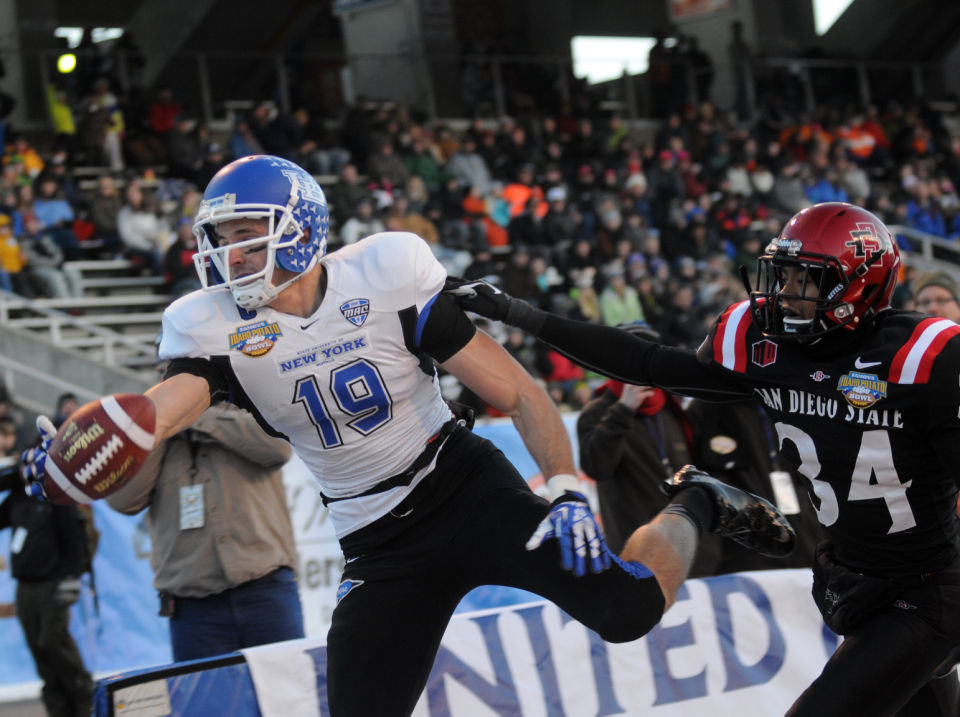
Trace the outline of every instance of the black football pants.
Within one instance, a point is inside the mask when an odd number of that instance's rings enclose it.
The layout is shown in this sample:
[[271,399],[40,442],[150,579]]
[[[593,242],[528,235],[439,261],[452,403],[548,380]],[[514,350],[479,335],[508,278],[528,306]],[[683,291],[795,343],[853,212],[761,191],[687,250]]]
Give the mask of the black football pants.
[[332,717],[405,715],[411,713],[426,683],[445,628],[461,598],[474,587],[487,584],[517,587],[543,595],[609,642],[622,642],[640,638],[660,620],[665,600],[654,577],[634,577],[618,565],[600,574],[576,578],[561,568],[555,540],[534,551],[526,551],[525,542],[548,511],[548,503],[530,491],[522,477],[492,443],[461,429],[449,439],[427,486],[418,486],[407,500],[390,514],[342,541],[346,562],[343,579],[356,585],[342,596],[334,611],[327,643],[327,693]]
[[927,717],[945,717],[956,714],[958,689],[956,672],[941,680],[933,680],[934,673],[960,642],[960,585],[933,584],[906,590],[901,597],[903,606],[885,608],[859,626],[844,639],[819,676],[802,694],[787,713],[791,717],[881,717],[887,715],[923,715]]

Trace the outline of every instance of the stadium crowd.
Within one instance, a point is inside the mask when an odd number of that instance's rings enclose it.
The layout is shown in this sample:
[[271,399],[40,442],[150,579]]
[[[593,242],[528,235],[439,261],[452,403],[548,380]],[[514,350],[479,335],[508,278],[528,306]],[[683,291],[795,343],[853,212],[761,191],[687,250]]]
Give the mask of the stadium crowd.
[[[165,290],[176,295],[195,289],[190,223],[207,180],[226,160],[263,152],[288,157],[322,178],[331,212],[332,249],[384,229],[411,231],[424,238],[451,274],[496,278],[508,292],[552,311],[613,325],[644,320],[673,345],[694,346],[704,335],[706,321],[743,292],[737,266],[752,268],[758,252],[791,214],[812,203],[842,199],[864,206],[888,222],[946,238],[960,238],[960,138],[949,137],[939,116],[921,104],[891,103],[885,107],[825,106],[812,113],[791,112],[778,96],[769,100],[749,126],[707,100],[668,114],[653,134],[583,101],[549,116],[528,110],[521,118],[477,119],[457,125],[431,124],[406,105],[360,102],[345,111],[339,132],[332,132],[301,108],[289,115],[267,100],[236,120],[230,136],[212,137],[205,124],[187,114],[169,87],[158,88],[150,102],[124,103],[100,77],[86,97],[70,106],[64,93],[49,89],[53,135],[36,143],[8,127],[0,189],[0,286],[27,296],[76,296],[81,285],[69,262],[78,258],[125,257],[143,274],[165,277]],[[580,409],[601,381],[520,335],[500,337],[529,370],[546,381],[559,404]],[[80,180],[74,173],[79,166],[101,166],[94,179]],[[899,307],[911,299],[909,275],[894,300]]]
[[[360,101],[345,111],[336,132],[301,108],[289,114],[268,99],[235,120],[230,134],[216,137],[181,105],[171,87],[158,87],[149,102],[130,103],[115,93],[108,78],[98,78],[79,101],[51,86],[48,93],[52,132],[30,137],[8,126],[0,148],[0,288],[30,297],[72,297],[82,291],[73,260],[125,258],[139,275],[164,278],[163,291],[177,297],[199,287],[192,259],[196,246],[191,227],[206,183],[223,164],[237,157],[266,153],[290,158],[320,178],[330,208],[331,251],[383,230],[411,231],[424,239],[450,274],[493,281],[510,294],[557,314],[613,326],[640,325],[673,346],[696,348],[719,311],[746,295],[737,268],[753,272],[758,254],[789,217],[806,206],[825,201],[848,201],[865,207],[889,223],[947,239],[960,239],[960,137],[951,137],[938,114],[921,103],[891,103],[884,107],[824,106],[812,112],[794,110],[774,95],[748,123],[706,99],[666,113],[653,132],[600,109],[597,103],[575,102],[552,114],[528,110],[518,116],[433,123],[405,104]],[[594,425],[581,426],[580,447],[597,440],[596,457],[615,456],[609,446],[633,440],[635,464],[615,462],[593,472],[635,476],[648,467],[657,482],[689,460],[708,461],[713,434],[659,393],[654,401],[623,397],[624,388],[588,372],[521,331],[484,324],[531,374],[544,382],[560,409],[596,411],[598,425],[608,411],[619,411],[625,430],[600,436]],[[928,301],[959,307],[956,282],[949,276],[915,278],[908,261],[892,304],[909,308],[921,290],[932,291]],[[699,574],[784,565],[705,550]],[[790,566],[809,565],[820,533],[814,514],[793,512],[803,544]],[[0,418],[16,425],[18,450],[33,442],[32,423],[1,393]],[[445,392],[488,416],[497,412],[448,378]],[[760,445],[763,416],[746,415],[743,445]],[[735,471],[745,471],[758,461],[746,456]],[[779,472],[773,457],[761,474]],[[902,248],[910,248],[910,237],[897,236]],[[647,465],[652,445],[660,458]],[[641,424],[653,432],[641,441]]]

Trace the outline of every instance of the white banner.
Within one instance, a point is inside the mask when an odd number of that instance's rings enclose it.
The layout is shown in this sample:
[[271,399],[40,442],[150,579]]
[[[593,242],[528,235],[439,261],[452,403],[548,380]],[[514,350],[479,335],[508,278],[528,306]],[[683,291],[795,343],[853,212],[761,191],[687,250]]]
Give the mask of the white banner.
[[[472,717],[510,715],[526,717],[570,715],[639,715],[737,717],[746,714],[783,714],[820,671],[836,645],[837,637],[826,631],[809,595],[810,575],[805,569],[736,574],[688,581],[675,605],[646,637],[628,644],[608,644],[547,601],[456,615],[446,632],[431,677],[414,713],[416,717],[447,715]],[[291,674],[276,674],[307,656],[314,662],[314,674],[301,670],[298,691],[310,700],[318,693],[322,713],[326,714],[324,679],[326,655],[323,639],[315,638],[245,651],[263,717],[289,717]],[[288,660],[279,659],[278,650],[289,650]],[[275,688],[282,676],[282,695]]]

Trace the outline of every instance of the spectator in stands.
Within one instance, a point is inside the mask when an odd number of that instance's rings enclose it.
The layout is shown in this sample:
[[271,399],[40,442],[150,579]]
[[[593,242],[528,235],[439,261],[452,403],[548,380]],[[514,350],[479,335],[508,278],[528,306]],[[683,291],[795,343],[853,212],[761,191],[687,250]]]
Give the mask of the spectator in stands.
[[420,177],[426,186],[427,190],[432,193],[437,190],[445,178],[445,174],[441,167],[431,145],[426,136],[421,135],[413,139],[409,149],[403,159],[408,175]]
[[64,196],[57,178],[52,172],[46,172],[38,178],[38,192],[33,204],[33,213],[40,223],[44,230],[48,232],[63,252],[66,260],[73,260],[79,258],[79,244],[72,227],[75,217],[74,209]]
[[389,231],[397,231],[410,232],[416,234],[422,238],[429,244],[434,245],[439,242],[439,233],[437,228],[429,219],[418,213],[410,211],[408,199],[401,192],[394,196],[393,205],[387,212],[384,224]]
[[60,395],[57,400],[55,412],[52,421],[55,427],[59,428],[73,412],[77,410],[80,406],[77,396],[73,392],[68,392]]
[[17,135],[13,139],[11,148],[7,152],[3,160],[5,164],[18,164],[22,166],[22,170],[30,180],[36,179],[44,169],[45,163],[36,150],[31,146],[26,138],[22,135]]
[[20,275],[25,263],[25,258],[21,247],[12,230],[12,219],[6,214],[0,213],[0,288],[24,295],[23,279]]
[[933,200],[929,180],[922,179],[915,182],[912,187],[913,196],[907,203],[906,221],[911,226],[919,231],[939,237],[946,237],[947,232],[944,218],[939,204]]
[[369,159],[368,174],[371,180],[379,184],[390,192],[394,188],[404,186],[409,176],[409,171],[401,158],[395,153],[392,140],[386,139],[380,142],[377,152]]
[[246,156],[264,154],[263,148],[250,126],[248,119],[243,115],[237,115],[229,141],[229,150],[234,159]]
[[926,273],[918,277],[914,283],[913,288],[916,310],[934,316],[948,319],[956,323],[960,323],[960,303],[957,282],[945,271]]
[[21,272],[27,296],[54,298],[63,298],[78,297],[82,295],[82,286],[79,273],[70,267],[64,266],[64,254],[50,232],[43,226],[34,214],[25,216],[23,233],[18,239],[22,250],[25,264]]
[[654,226],[661,227],[668,222],[670,209],[673,204],[683,198],[685,191],[683,179],[678,170],[673,153],[668,150],[661,150],[657,156],[657,162],[647,174],[648,186],[648,193],[651,204],[652,222]]
[[163,274],[163,254],[166,248],[169,230],[153,206],[153,199],[145,194],[139,180],[133,179],[127,185],[124,192],[125,202],[117,216],[117,228],[123,247],[123,255],[141,269],[156,275]]
[[521,212],[511,217],[508,227],[508,237],[511,245],[525,245],[529,247],[538,247],[544,243],[543,226],[543,218],[545,214],[542,194],[538,191],[530,194],[524,207]]
[[679,284],[672,292],[661,323],[659,327],[665,342],[683,348],[695,348],[700,344],[707,329],[701,314],[695,305],[696,294],[691,284]]
[[329,209],[337,227],[342,227],[349,218],[354,215],[358,204],[362,199],[370,197],[370,190],[361,182],[356,165],[352,163],[346,163],[341,169],[338,181],[326,190]]
[[272,100],[267,100],[258,104],[253,111],[250,122],[251,129],[265,153],[283,157],[292,160],[296,160],[302,139],[301,127],[289,113],[280,110]]
[[198,174],[204,159],[204,148],[203,143],[197,131],[198,127],[195,119],[182,113],[176,117],[172,127],[166,136],[166,144],[168,163],[168,172],[170,176],[181,178],[195,184],[198,179]]
[[151,132],[165,143],[167,135],[174,129],[177,119],[183,114],[183,106],[174,99],[172,88],[165,83],[157,87],[155,97],[148,110],[148,126]]
[[[654,387],[629,385],[611,379],[598,388],[577,419],[580,466],[589,477],[596,481],[600,512],[607,541],[613,551],[622,546],[635,528],[657,513],[669,502],[660,485],[682,466],[692,462],[693,448],[693,428],[676,397]],[[712,575],[721,546],[719,539],[712,537],[700,543],[691,574],[697,576]],[[643,323],[624,326],[624,330],[655,333]]]
[[412,174],[408,179],[405,185],[400,190],[407,199],[410,211],[421,214],[426,214],[427,206],[432,194],[436,194],[437,190],[429,190],[421,176]]
[[546,193],[546,198],[549,208],[543,219],[542,226],[542,233],[543,243],[550,248],[555,263],[559,263],[560,258],[571,248],[577,238],[578,226],[576,217],[567,204],[567,190],[563,185],[550,188]]
[[109,80],[101,76],[94,83],[91,94],[85,99],[85,118],[82,124],[84,140],[88,150],[93,156],[94,161],[105,161],[112,171],[117,172],[122,171],[125,167],[122,149],[122,139],[125,127],[123,114],[116,96],[111,92]]
[[812,182],[806,189],[806,195],[809,201],[814,204],[825,202],[849,202],[850,198],[846,191],[840,183],[836,170],[832,166],[827,166],[814,177]]
[[471,135],[466,135],[459,149],[450,157],[445,167],[447,173],[457,178],[462,187],[476,187],[481,196],[490,192],[492,178],[490,170],[482,156],[478,152],[475,138]]
[[297,163],[304,167],[310,173],[316,175],[335,175],[339,173],[344,165],[350,161],[350,152],[343,147],[335,146],[329,139],[324,140],[326,134],[324,124],[317,122],[313,122],[308,110],[301,106],[293,114],[293,118],[300,130],[301,140],[297,150]]
[[117,186],[116,181],[110,174],[103,174],[97,180],[97,188],[89,203],[89,217],[95,228],[96,233],[103,242],[105,254],[109,255],[118,253],[121,248],[119,232],[117,224],[120,211],[123,206],[123,200]]
[[197,251],[196,239],[192,231],[192,218],[182,217],[177,220],[175,237],[173,242],[167,249],[164,256],[164,269],[165,289],[174,299],[201,288],[200,282],[195,269],[193,258]]
[[216,142],[206,142],[203,151],[203,158],[195,176],[197,186],[206,186],[215,173],[226,164],[226,157],[220,144]]
[[47,98],[47,107],[55,137],[54,142],[54,148],[58,151],[65,151],[68,156],[72,153],[77,131],[73,113],[65,90],[52,84],[48,84],[46,88]]
[[190,428],[174,435],[152,451],[139,474],[106,501],[112,508],[131,515],[147,509],[145,524],[153,546],[150,557],[160,598],[161,615],[168,617],[173,657],[177,662],[223,654],[262,644],[303,637],[302,614],[295,573],[297,558],[281,469],[292,453],[287,442],[267,436],[250,413],[226,403],[208,408]]
[[[0,529],[11,528],[13,533],[10,543],[10,570],[16,582],[16,613],[42,683],[41,699],[48,715],[59,717],[77,717],[89,715],[92,710],[93,682],[69,629],[70,606],[78,600],[80,589],[79,578],[89,564],[84,519],[76,506],[57,505],[26,494],[18,474],[19,468],[15,466],[0,473],[0,491],[10,491],[0,505]],[[4,455],[15,455],[15,426],[9,418],[0,418],[0,440]]]
[[630,324],[644,320],[643,311],[636,290],[627,283],[624,268],[618,261],[607,265],[604,271],[606,285],[600,295],[600,304],[603,323],[610,326],[615,326],[621,324]]
[[798,161],[786,161],[780,167],[774,180],[771,197],[775,205],[789,213],[795,213],[811,204],[806,192],[805,176],[807,171]]
[[356,213],[345,222],[339,232],[341,244],[347,245],[352,244],[369,235],[384,231],[384,225],[374,213],[374,200],[370,197],[363,197],[356,203]]
[[871,186],[869,177],[863,168],[850,160],[845,151],[839,151],[834,161],[839,185],[848,195],[853,203],[863,205],[871,195]]

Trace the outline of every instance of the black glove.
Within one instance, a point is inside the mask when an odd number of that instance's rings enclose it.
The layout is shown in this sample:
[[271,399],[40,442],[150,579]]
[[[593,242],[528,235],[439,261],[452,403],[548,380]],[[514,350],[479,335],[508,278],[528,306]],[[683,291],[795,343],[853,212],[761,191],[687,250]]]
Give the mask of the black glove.
[[522,300],[516,299],[486,281],[480,280],[468,280],[457,277],[447,277],[443,292],[452,297],[456,304],[464,310],[523,329],[536,336],[547,315]]
[[451,296],[458,305],[463,309],[494,320],[505,321],[509,311],[510,304],[513,300],[510,296],[493,285],[483,280],[469,280],[457,277],[448,277],[444,285],[444,292]]

